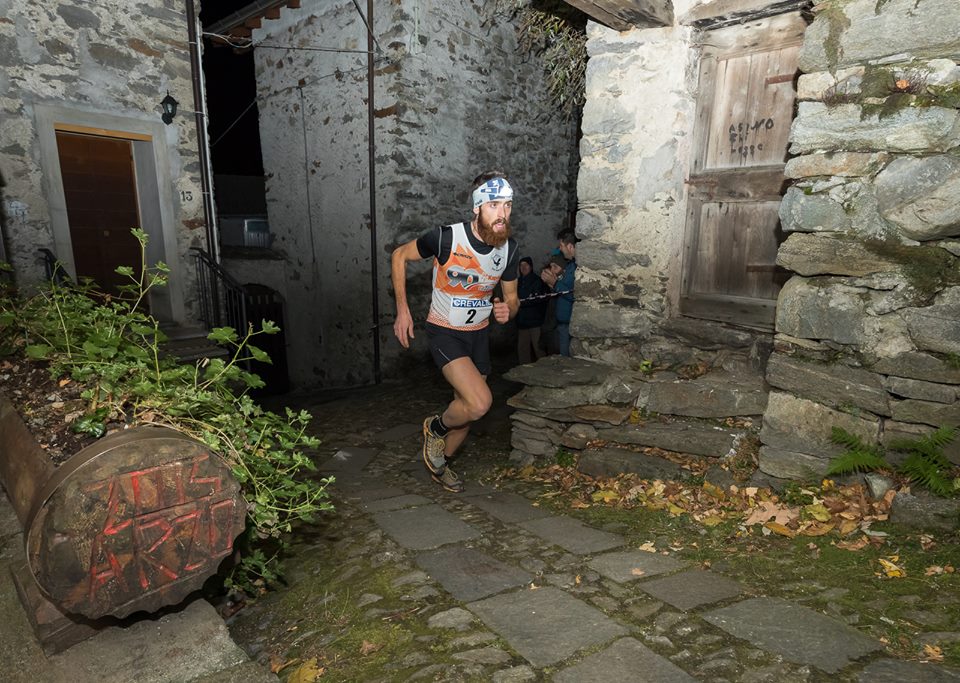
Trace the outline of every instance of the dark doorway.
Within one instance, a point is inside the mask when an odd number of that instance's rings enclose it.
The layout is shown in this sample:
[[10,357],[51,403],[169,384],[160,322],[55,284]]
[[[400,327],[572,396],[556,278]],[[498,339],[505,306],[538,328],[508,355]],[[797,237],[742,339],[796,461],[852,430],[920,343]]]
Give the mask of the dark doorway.
[[117,266],[131,266],[138,278],[141,270],[140,246],[130,229],[140,226],[140,222],[132,144],[130,140],[69,132],[57,131],[56,137],[75,268],[77,278],[92,278],[103,291],[116,294],[119,285],[130,284],[130,279],[115,272]]

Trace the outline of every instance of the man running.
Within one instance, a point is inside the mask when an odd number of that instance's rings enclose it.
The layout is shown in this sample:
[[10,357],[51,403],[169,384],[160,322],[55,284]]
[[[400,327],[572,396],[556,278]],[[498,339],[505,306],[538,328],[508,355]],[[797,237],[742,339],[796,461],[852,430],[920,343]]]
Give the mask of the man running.
[[[426,418],[423,427],[423,460],[433,479],[448,491],[461,492],[465,489],[459,478],[447,465],[447,461],[464,442],[471,424],[485,415],[492,404],[492,395],[485,381],[491,369],[488,336],[489,315],[502,325],[515,316],[519,308],[517,292],[518,250],[510,230],[513,190],[501,171],[487,171],[474,180],[472,192],[473,218],[469,224],[461,223],[439,227],[395,249],[392,254],[392,277],[397,309],[394,332],[403,347],[407,349],[414,334],[413,323],[406,296],[406,262],[433,257],[432,299],[426,327],[431,354],[455,396],[442,414]],[[490,298],[498,282],[502,283],[503,300]]]

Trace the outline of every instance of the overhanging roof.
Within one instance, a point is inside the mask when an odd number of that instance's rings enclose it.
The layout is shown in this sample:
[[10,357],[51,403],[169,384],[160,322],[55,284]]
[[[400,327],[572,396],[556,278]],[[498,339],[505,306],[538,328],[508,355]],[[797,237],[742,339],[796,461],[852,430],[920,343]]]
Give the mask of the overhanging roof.
[[204,28],[206,33],[228,36],[235,38],[250,38],[254,29],[260,28],[264,19],[279,19],[282,8],[299,8],[302,0],[258,0],[249,4],[230,15]]
[[673,25],[674,19],[673,0],[564,0],[570,5],[582,11],[595,21],[615,30],[622,31],[638,28],[653,28]]

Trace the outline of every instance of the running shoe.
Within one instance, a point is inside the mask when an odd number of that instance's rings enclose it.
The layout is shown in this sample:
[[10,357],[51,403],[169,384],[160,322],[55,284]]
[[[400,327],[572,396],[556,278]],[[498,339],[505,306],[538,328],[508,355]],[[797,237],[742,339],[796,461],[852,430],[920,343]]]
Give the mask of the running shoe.
[[433,433],[430,427],[431,422],[437,416],[432,416],[425,419],[423,425],[423,446],[422,450],[424,463],[431,475],[438,475],[442,473],[446,465],[446,459],[444,451],[445,447],[445,440]]
[[440,473],[431,473],[432,479],[439,484],[446,490],[455,493],[460,493],[464,491],[464,485],[460,479],[449,467],[445,467]]

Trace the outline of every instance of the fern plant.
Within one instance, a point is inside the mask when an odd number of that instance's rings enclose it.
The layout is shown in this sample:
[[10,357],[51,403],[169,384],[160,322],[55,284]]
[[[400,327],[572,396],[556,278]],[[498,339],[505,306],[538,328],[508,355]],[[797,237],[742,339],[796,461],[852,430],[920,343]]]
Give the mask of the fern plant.
[[845,451],[831,461],[826,473],[831,475],[884,470],[895,471],[905,476],[912,482],[939,496],[948,497],[955,495],[960,491],[960,477],[953,476],[955,468],[943,453],[943,448],[956,438],[956,429],[952,427],[942,427],[927,435],[914,439],[895,439],[889,446],[890,450],[903,453],[907,456],[898,467],[888,462],[886,450],[880,444],[867,444],[858,436],[838,427],[832,427],[831,442],[845,447]]

